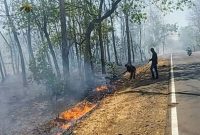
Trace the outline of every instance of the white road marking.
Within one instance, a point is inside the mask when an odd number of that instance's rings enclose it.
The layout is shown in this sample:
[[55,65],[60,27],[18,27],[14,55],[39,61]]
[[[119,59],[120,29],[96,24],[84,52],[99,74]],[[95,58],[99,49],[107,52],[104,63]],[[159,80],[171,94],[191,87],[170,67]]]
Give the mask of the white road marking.
[[[171,108],[171,127],[172,135],[179,135],[178,128],[177,112],[177,110],[176,106],[175,106]],[[176,104],[176,100],[175,87],[174,77],[173,64],[173,56],[171,53],[171,102],[172,104]]]

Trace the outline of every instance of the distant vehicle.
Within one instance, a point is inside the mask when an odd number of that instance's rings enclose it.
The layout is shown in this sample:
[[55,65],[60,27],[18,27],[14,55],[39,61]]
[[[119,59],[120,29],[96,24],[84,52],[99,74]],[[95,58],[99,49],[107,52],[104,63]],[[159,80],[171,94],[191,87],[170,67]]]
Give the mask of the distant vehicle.
[[189,47],[185,50],[187,51],[187,55],[190,56],[192,55],[192,51],[190,47]]

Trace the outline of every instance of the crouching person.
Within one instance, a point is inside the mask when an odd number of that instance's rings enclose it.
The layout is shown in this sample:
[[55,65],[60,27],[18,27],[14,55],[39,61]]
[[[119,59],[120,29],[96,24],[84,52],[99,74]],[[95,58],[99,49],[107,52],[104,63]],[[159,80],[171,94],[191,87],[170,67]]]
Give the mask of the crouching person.
[[122,74],[126,74],[124,73],[129,72],[130,74],[130,80],[135,79],[136,71],[136,70],[135,66],[134,66],[130,64],[126,64],[125,67],[126,67],[126,71]]

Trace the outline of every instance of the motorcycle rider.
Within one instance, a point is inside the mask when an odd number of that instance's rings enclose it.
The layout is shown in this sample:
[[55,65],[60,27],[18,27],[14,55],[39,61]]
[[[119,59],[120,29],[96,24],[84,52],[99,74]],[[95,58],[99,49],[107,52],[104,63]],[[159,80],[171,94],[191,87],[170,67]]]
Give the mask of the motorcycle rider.
[[188,55],[190,56],[192,53],[192,51],[190,47],[186,47],[188,48],[186,50]]

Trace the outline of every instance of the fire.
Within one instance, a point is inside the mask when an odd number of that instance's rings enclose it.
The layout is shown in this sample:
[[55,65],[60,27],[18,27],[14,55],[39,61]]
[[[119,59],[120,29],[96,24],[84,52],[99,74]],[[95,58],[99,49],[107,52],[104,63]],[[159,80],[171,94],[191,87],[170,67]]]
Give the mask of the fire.
[[96,91],[103,91],[108,90],[108,86],[104,85],[101,85],[101,86],[96,87]]
[[71,124],[64,124],[60,127],[65,130],[70,128]]
[[63,119],[67,121],[72,121],[77,120],[79,119],[87,113],[91,111],[96,105],[97,104],[93,104],[87,101],[84,101],[78,104],[74,107],[69,110],[66,111],[61,113],[59,117],[61,119]]

